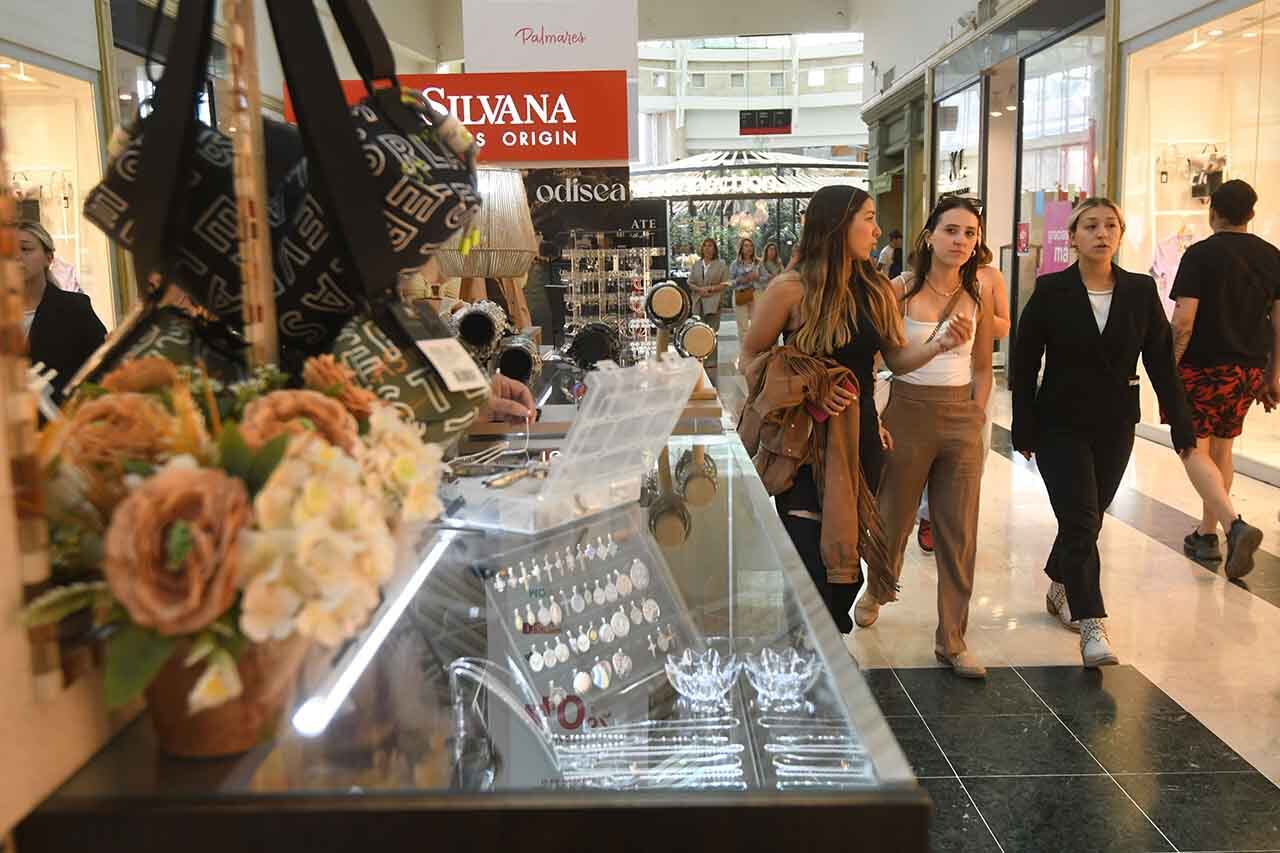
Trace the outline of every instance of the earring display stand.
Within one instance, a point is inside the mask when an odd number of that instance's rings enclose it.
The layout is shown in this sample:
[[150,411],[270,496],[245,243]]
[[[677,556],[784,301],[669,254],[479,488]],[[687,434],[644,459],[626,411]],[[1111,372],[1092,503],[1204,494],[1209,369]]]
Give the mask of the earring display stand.
[[[568,288],[565,295],[567,337],[587,323],[598,320],[608,322],[616,327],[622,340],[622,364],[631,364],[652,357],[654,353],[654,329],[644,312],[644,297],[653,278],[652,259],[665,254],[665,249],[652,247],[653,233],[647,230],[600,232],[570,231],[571,247],[566,254],[569,265]],[[633,244],[627,248],[615,246],[622,242]]]
[[[576,721],[585,712],[598,719],[612,702],[624,700],[636,689],[657,679],[665,680],[666,655],[703,647],[703,637],[689,618],[688,608],[671,576],[668,565],[652,537],[645,535],[639,509],[612,515],[600,523],[542,537],[490,558],[483,570],[491,644],[487,654],[490,660],[505,660],[506,667],[524,681],[543,710],[554,720],[564,703],[567,716]],[[493,638],[502,637],[505,648],[493,646]]]

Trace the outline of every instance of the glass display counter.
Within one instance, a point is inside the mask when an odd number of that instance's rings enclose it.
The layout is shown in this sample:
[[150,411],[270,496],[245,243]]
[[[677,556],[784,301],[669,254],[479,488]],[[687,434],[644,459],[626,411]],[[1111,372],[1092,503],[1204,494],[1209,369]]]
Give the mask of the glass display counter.
[[161,756],[145,717],[127,729],[22,824],[17,837],[19,850],[60,850],[92,844],[95,851],[270,849],[315,851],[436,847],[487,851],[539,843],[562,849],[755,849],[781,841],[796,850],[838,845],[903,853],[927,850],[929,804],[817,594],[737,436],[671,439],[636,504],[534,537],[438,526],[421,532],[366,634],[303,675],[292,711],[273,740],[238,760],[191,762]]

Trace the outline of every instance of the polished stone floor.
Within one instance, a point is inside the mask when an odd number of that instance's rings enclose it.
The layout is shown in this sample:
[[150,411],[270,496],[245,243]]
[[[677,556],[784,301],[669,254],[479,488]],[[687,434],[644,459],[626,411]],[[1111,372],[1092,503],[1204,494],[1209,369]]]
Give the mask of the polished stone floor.
[[[1092,673],[1081,669],[1078,640],[1045,612],[1043,563],[1057,529],[1037,468],[1010,451],[1008,393],[997,398],[994,436],[983,484],[978,561],[968,634],[969,647],[993,670],[986,683],[963,682],[937,666],[932,656],[937,576],[934,561],[912,541],[907,550],[900,601],[885,607],[876,626],[852,633],[847,641],[878,695],[901,744],[938,808],[932,834],[936,851],[1280,851],[1280,489],[1238,475],[1232,493],[1238,510],[1266,533],[1255,571],[1241,582],[1228,582],[1213,564],[1199,565],[1181,554],[1181,539],[1196,521],[1200,504],[1172,450],[1140,438],[1100,538],[1109,631],[1123,666]],[[723,325],[719,385],[729,412],[746,390],[735,370],[736,329],[730,320]]]

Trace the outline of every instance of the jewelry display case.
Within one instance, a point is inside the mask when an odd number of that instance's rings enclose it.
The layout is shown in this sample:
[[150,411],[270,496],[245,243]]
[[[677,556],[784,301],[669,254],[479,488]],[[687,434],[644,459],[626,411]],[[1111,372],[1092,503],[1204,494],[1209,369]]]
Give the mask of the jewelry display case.
[[[809,578],[737,437],[671,438],[660,465],[684,459],[682,483],[698,472],[698,500],[687,499],[668,469],[645,479],[661,494],[535,535],[439,526],[420,531],[367,631],[323,664],[308,668],[275,739],[239,760],[191,762],[161,756],[145,719],[127,729],[18,828],[18,850],[60,850],[92,844],[95,851],[303,850],[404,849],[496,850],[529,843],[552,843],[561,850],[748,849],[817,849],[856,841],[857,850],[925,852],[930,806]],[[672,501],[682,504],[689,525],[663,525]]]

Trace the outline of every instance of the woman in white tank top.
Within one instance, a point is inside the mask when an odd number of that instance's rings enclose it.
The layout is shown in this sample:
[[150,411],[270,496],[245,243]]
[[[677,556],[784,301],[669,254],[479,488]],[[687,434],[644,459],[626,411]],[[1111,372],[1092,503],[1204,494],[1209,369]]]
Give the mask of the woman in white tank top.
[[[986,405],[992,390],[992,300],[982,300],[978,271],[981,262],[981,212],[971,200],[947,196],[935,208],[916,244],[912,271],[898,279],[908,341],[918,345],[943,334],[951,320],[962,315],[975,320],[976,334],[963,346],[939,356],[914,372],[894,378],[882,422],[892,441],[877,498],[885,526],[895,584],[900,576],[904,554],[924,488],[929,487],[938,573],[938,627],[935,638],[935,656],[963,677],[983,678],[984,666],[968,651],[964,639],[974,575],[977,524],[983,463],[982,434],[986,419]],[[855,608],[855,622],[865,628],[876,622],[881,603],[864,593]]]

